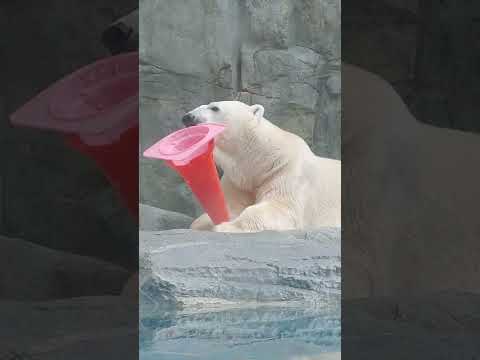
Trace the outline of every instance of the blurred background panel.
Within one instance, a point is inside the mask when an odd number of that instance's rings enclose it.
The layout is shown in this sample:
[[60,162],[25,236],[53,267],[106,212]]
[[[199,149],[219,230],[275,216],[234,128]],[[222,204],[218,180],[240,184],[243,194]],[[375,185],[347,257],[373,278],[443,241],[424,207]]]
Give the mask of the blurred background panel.
[[137,8],[138,2],[132,0],[84,2],[52,0],[44,2],[32,2],[27,6],[23,3],[9,1],[2,4],[1,23],[4,27],[1,42],[5,57],[1,55],[2,69],[2,87],[0,91],[0,220],[0,234],[30,241],[51,248],[101,258],[135,270],[138,262],[132,255],[132,251],[136,251],[137,226],[106,179],[91,160],[67,146],[60,134],[32,129],[10,127],[8,116],[40,92],[77,69],[111,55],[111,51],[103,40],[103,34],[115,22]]
[[471,1],[459,3],[454,1],[416,0],[374,0],[366,2],[351,0],[342,0],[342,60],[379,75],[392,85],[418,120],[437,126],[475,132],[480,132],[480,109],[478,83],[480,72],[478,61],[480,54],[480,3]]

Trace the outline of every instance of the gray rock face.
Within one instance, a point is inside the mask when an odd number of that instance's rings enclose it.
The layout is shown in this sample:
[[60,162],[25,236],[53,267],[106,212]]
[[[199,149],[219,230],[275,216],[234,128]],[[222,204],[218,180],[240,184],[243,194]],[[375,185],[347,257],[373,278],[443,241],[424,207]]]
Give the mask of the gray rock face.
[[172,354],[186,356],[190,353],[198,354],[200,359],[220,359],[249,354],[252,359],[263,359],[268,353],[276,355],[275,359],[290,359],[299,355],[315,355],[329,351],[339,351],[340,327],[340,229],[326,228],[313,233],[288,232],[284,233],[268,232],[257,234],[231,234],[177,230],[140,233],[140,303],[141,349],[144,359],[160,354],[167,359],[176,359]]
[[[217,100],[230,100],[234,98],[250,104],[259,103],[265,106],[265,117],[282,127],[299,135],[307,141],[318,155],[340,159],[340,2],[336,0],[253,0],[165,1],[154,0],[140,2],[140,33],[141,151],[169,133],[182,127],[181,116],[196,106]],[[182,180],[160,161],[154,161],[140,156],[141,182],[140,200],[150,205],[195,216],[201,212],[190,193],[181,187]]]
[[231,234],[175,230],[160,232],[140,232],[140,257],[148,257],[152,272],[161,279],[176,286],[175,294],[179,297],[194,297],[217,298],[226,300],[267,302],[274,301],[316,301],[320,294],[340,294],[340,250],[339,231],[335,229],[328,229],[315,233],[287,233],[265,232],[257,234]]
[[176,229],[188,229],[193,220],[191,217],[178,213],[157,208],[143,204],[139,205],[140,230],[149,231],[154,231]]

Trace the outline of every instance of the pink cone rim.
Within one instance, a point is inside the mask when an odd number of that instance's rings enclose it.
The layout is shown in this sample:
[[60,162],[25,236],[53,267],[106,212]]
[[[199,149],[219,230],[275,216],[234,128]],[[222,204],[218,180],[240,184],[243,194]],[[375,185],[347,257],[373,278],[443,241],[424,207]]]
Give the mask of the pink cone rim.
[[208,124],[202,124],[185,128],[177,131],[165,137],[144,151],[143,155],[148,158],[167,160],[174,161],[176,164],[183,165],[189,162],[194,158],[206,151],[209,142],[226,129],[224,124],[210,123]]

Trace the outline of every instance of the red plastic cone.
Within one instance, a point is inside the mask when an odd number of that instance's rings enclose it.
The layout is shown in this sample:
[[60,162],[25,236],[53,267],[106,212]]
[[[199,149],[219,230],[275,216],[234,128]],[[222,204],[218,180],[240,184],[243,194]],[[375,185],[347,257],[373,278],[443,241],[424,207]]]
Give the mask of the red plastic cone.
[[220,124],[203,124],[186,128],[175,132],[162,139],[144,152],[144,156],[151,158],[162,159],[183,178],[194,194],[207,214],[208,214],[215,225],[229,220],[229,216],[224,196],[213,157],[214,142],[214,138],[226,128]]

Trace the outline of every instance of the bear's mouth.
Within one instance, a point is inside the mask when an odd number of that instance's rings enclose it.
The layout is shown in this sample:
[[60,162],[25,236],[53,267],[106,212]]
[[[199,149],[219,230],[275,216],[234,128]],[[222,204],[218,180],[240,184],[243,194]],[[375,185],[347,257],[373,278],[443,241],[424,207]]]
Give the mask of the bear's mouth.
[[185,127],[189,127],[194,126],[200,124],[200,122],[194,115],[186,113],[182,118],[182,123],[183,123]]
[[185,129],[186,128],[198,125],[201,123],[193,123],[191,124],[184,124]]

